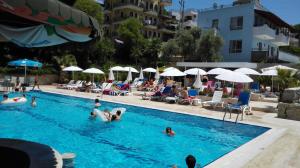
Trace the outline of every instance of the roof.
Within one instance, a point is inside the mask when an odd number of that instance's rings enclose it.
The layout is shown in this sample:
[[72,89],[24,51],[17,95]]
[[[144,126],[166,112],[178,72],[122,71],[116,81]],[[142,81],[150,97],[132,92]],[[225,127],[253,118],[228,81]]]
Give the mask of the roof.
[[295,30],[291,25],[287,23],[278,16],[274,14],[271,12],[263,10],[255,9],[255,13],[260,15],[271,21],[275,24],[281,27],[285,27],[289,28],[293,33]]

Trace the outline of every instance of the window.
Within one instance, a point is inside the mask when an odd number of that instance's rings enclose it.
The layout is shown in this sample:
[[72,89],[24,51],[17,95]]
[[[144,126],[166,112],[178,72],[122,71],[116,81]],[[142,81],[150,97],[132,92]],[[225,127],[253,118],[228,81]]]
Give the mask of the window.
[[237,17],[232,17],[231,20],[230,26],[230,30],[238,30],[243,29],[243,17],[241,16]]
[[230,43],[229,53],[241,53],[242,51],[242,40],[231,40]]
[[218,19],[214,19],[213,21],[212,19],[212,28],[217,28],[218,29],[219,24],[219,20]]

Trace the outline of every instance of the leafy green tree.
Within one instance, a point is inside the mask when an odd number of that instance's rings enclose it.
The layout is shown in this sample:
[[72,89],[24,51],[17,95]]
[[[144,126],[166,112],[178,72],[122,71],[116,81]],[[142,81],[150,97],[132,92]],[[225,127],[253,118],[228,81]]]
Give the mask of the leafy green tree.
[[114,44],[111,39],[107,38],[103,38],[95,44],[94,49],[95,51],[91,59],[92,59],[94,64],[98,64],[99,65],[103,64],[109,61],[110,62],[114,61],[113,60],[113,57],[116,51]]
[[193,55],[194,53],[195,47],[194,43],[195,41],[193,36],[189,30],[180,30],[176,35],[175,39],[176,39],[177,42],[180,49],[180,55],[182,55],[184,57],[183,60],[188,57]]
[[73,7],[75,7],[80,10],[85,12],[89,15],[95,18],[96,18],[99,23],[99,24],[103,23],[104,19],[103,13],[103,9],[101,5],[99,4],[94,0],[77,0]]
[[145,45],[145,47],[143,51],[143,55],[141,59],[140,58],[140,62],[143,67],[147,66],[156,67],[159,59],[159,54],[161,50],[160,51],[161,44],[161,40],[156,38],[152,39],[147,39]]
[[223,41],[221,37],[217,35],[215,35],[213,31],[209,31],[207,32],[206,32],[202,35],[200,40],[197,43],[197,54],[200,61],[207,62],[214,62],[221,61],[222,59],[222,57],[219,52],[223,44]]
[[133,59],[137,65],[139,59],[142,55],[143,51],[142,51],[146,42],[144,37],[143,36],[141,31],[143,27],[143,25],[139,20],[134,18],[130,18],[121,23],[118,29],[117,28],[118,37],[124,42],[120,48],[118,55],[119,55],[119,60],[122,60],[122,63],[132,63]]
[[298,77],[297,78],[297,73],[293,71],[281,69],[278,69],[278,75],[275,79],[279,85],[279,89],[280,95],[279,100],[281,100],[282,96],[283,93],[285,89],[289,88],[296,87],[300,86],[300,81]]
[[69,66],[76,65],[77,65],[76,57],[74,55],[70,54],[64,54],[66,55],[58,56],[54,56],[53,59],[60,68],[62,69]]
[[167,42],[163,43],[162,44],[161,49],[162,53],[161,60],[164,64],[168,63],[172,57],[177,55],[179,53],[180,49],[180,48],[177,43],[175,39],[172,39]]

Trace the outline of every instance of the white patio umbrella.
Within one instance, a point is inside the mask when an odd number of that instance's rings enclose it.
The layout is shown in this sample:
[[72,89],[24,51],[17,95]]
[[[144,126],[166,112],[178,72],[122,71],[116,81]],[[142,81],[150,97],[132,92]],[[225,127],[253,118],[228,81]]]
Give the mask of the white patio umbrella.
[[163,71],[165,72],[171,70],[178,69],[173,67],[167,67],[169,68],[165,68]]
[[128,82],[132,81],[132,77],[131,68],[129,68],[128,75],[127,76],[127,80]]
[[202,84],[200,74],[200,70],[198,70],[197,77],[193,85],[195,88],[200,89],[202,88]]
[[248,75],[260,75],[260,73],[252,69],[248,68],[240,68],[233,71],[236,72],[237,72]]
[[92,74],[92,81],[94,84],[94,75],[97,74],[104,74],[104,72],[99,69],[95,68],[90,68],[85,70],[84,69],[83,73],[88,73]]
[[221,74],[215,77],[217,79],[230,82],[239,83],[249,83],[253,82],[253,79],[252,79],[248,76],[244,74],[237,72],[229,71],[229,72]]
[[141,71],[145,72],[149,72],[154,73],[157,71],[153,68],[146,68]]
[[139,79],[142,79],[140,80],[144,79],[142,67],[140,71]]
[[261,75],[262,76],[271,76],[272,85],[271,90],[272,92],[273,90],[273,78],[274,76],[278,76],[278,72],[277,69],[271,69],[273,70],[268,70],[263,72]]
[[136,68],[130,67],[125,67],[123,68],[124,70],[123,71],[129,72],[129,70],[134,73],[138,73],[140,72],[135,69]]
[[67,71],[72,72],[72,78],[74,81],[74,72],[78,72],[83,70],[82,69],[76,66],[71,66],[64,68],[63,71]]
[[[229,72],[225,73],[219,75],[215,77],[216,79],[230,82],[233,82],[233,89],[234,87],[234,83],[249,83],[253,82],[253,79],[252,79],[248,76],[244,74],[238,72],[228,71]],[[233,90],[232,92],[232,97],[233,95]]]
[[109,70],[116,71],[117,73],[117,81],[118,79],[118,72],[120,71],[125,71],[123,67],[119,66],[114,66],[116,67],[113,67]]
[[159,75],[164,76],[174,77],[179,76],[185,76],[187,75],[183,72],[182,72],[179,70],[175,68],[164,72],[161,74]]
[[157,66],[157,68],[155,76],[155,80],[159,80],[160,78],[159,70]]
[[109,70],[116,71],[124,71],[124,68],[120,66],[114,66],[116,67],[113,67]]
[[274,66],[266,68],[261,69],[264,73],[264,71],[273,70],[282,69],[294,71],[297,71],[297,69],[292,68],[285,66],[281,65],[278,65]]
[[110,69],[109,76],[108,80],[113,81],[115,80],[114,76],[113,71],[114,70]]
[[213,69],[212,69],[206,73],[209,75],[216,75],[225,74],[231,72],[233,72],[227,69],[221,68],[215,68]]
[[189,75],[198,75],[198,73],[201,75],[206,75],[206,71],[203,70],[199,68],[191,68],[193,69],[189,69],[183,72]]

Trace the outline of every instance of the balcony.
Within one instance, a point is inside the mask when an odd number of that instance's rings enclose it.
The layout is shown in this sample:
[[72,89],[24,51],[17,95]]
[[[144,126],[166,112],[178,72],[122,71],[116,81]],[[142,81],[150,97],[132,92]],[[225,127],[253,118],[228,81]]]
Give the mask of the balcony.
[[161,0],[160,3],[161,6],[171,6],[172,4],[172,0]]
[[185,21],[183,24],[184,27],[196,27],[197,26],[197,22],[192,20],[187,20],[189,21]]
[[151,22],[151,20],[144,20],[144,28],[149,29],[157,29],[157,23],[155,22]]
[[269,54],[268,50],[252,49],[251,56],[251,62],[260,62],[268,60],[268,54]]
[[160,31],[160,32],[168,34],[175,34],[176,27],[169,25],[164,24],[160,24],[159,23],[158,28]]
[[143,11],[143,6],[135,3],[125,2],[127,3],[120,3],[116,4],[114,9],[117,10],[126,9],[130,9],[138,11]]
[[253,29],[253,35],[257,38],[263,40],[275,40],[276,35],[276,31],[269,27],[269,26],[265,24],[266,25],[258,26],[254,26]]
[[158,16],[158,11],[156,11],[149,9],[145,9],[144,12],[145,14],[154,16]]
[[290,38],[289,36],[282,33],[278,33],[276,36],[274,41],[272,41],[273,44],[279,46],[288,46],[290,42]]

